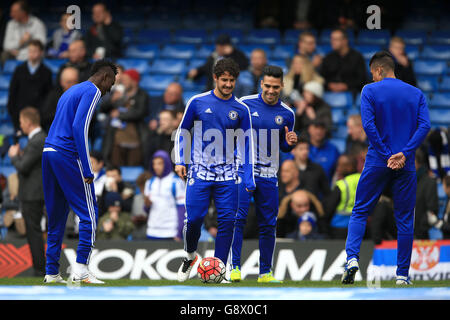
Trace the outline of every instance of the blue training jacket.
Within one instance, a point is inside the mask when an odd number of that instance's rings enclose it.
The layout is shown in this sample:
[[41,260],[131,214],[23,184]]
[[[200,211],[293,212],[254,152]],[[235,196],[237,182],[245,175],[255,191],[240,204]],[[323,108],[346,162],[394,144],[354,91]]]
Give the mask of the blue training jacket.
[[48,134],[44,147],[48,147],[53,148],[58,151],[64,152],[80,160],[84,179],[94,177],[89,157],[88,133],[90,122],[94,113],[97,104],[101,96],[101,92],[91,81],[85,81],[69,88],[60,98],[57,105],[56,113]]

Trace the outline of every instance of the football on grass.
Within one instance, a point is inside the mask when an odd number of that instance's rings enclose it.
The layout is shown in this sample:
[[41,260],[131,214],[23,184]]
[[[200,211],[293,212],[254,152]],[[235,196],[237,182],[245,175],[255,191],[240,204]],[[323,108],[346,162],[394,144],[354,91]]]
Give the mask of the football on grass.
[[203,283],[220,283],[225,278],[226,268],[223,262],[219,259],[215,257],[206,257],[201,260],[197,268],[198,276]]

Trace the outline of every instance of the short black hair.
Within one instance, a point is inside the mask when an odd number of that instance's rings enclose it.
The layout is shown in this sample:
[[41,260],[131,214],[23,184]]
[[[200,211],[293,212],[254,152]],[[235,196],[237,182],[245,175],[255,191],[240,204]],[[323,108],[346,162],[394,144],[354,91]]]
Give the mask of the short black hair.
[[44,51],[45,48],[44,45],[40,40],[36,39],[33,39],[28,42],[28,46],[34,46],[39,48],[41,50],[39,51]]
[[31,12],[31,9],[29,5],[28,1],[24,0],[19,0],[12,3],[14,4],[18,4],[20,6],[21,10],[27,13],[28,14],[32,13]]
[[369,68],[381,66],[385,69],[395,70],[395,64],[394,59],[391,53],[388,52],[383,50],[378,52],[374,54],[370,60],[369,64]]
[[105,68],[111,68],[114,73],[114,75],[117,75],[118,71],[118,69],[116,65],[112,62],[108,60],[104,59],[100,59],[102,60],[97,60],[92,66],[90,72],[90,76],[92,76],[97,73],[100,72],[104,71]]
[[334,28],[331,32],[330,34],[337,31],[342,33],[344,37],[344,38],[348,40],[348,36],[347,32],[343,29],[338,27],[336,28]]
[[112,171],[117,170],[121,176],[122,172],[120,167],[116,165],[108,164],[108,166],[107,166],[105,171]]
[[101,162],[105,161],[103,159],[103,156],[101,152],[96,150],[92,150],[91,152],[90,150],[90,156],[97,160],[97,161]]
[[227,72],[235,78],[237,79],[240,73],[240,69],[238,64],[231,58],[224,58],[217,61],[213,69],[213,74],[218,78],[226,72]]
[[310,143],[310,141],[308,135],[305,133],[301,133],[298,137],[297,145],[304,143],[309,145]]
[[275,78],[280,78],[282,81],[283,76],[283,72],[282,68],[277,66],[272,65],[268,65],[263,68],[263,77],[266,76],[274,77]]

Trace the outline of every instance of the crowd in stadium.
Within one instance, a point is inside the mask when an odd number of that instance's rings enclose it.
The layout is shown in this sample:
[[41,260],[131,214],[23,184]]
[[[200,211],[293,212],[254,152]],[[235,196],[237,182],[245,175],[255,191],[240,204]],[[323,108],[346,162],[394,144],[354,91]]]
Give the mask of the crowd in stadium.
[[[450,55],[450,32],[435,46],[427,40],[432,31],[395,33],[384,29],[365,39],[365,12],[351,1],[338,1],[340,10],[333,12],[335,7],[316,9],[322,1],[288,1],[290,5],[279,16],[289,9],[297,16],[282,23],[266,13],[276,9],[264,0],[258,7],[258,21],[249,24],[259,26],[244,32],[238,27],[218,28],[204,36],[202,32],[166,37],[183,30],[141,29],[131,26],[133,19],[119,21],[112,10],[102,3],[90,5],[91,16],[81,10],[86,28],[70,29],[67,22],[72,16],[64,11],[53,14],[60,19],[59,25],[45,23],[25,1],[14,1],[0,18],[1,68],[0,126],[1,186],[1,238],[24,237],[33,225],[45,230],[45,219],[28,223],[22,214],[24,201],[44,201],[21,196],[19,185],[27,164],[20,160],[28,139],[40,130],[49,132],[60,96],[73,85],[88,79],[93,61],[104,58],[117,62],[119,72],[111,92],[101,99],[89,131],[92,167],[95,172],[94,184],[99,210],[98,239],[174,239],[181,242],[184,211],[183,204],[184,186],[170,182],[174,173],[170,156],[173,148],[172,133],[177,129],[189,98],[195,94],[213,89],[212,67],[220,57],[232,57],[242,69],[234,92],[237,97],[259,93],[262,68],[270,63],[282,67],[285,73],[282,100],[295,111],[295,128],[299,141],[292,153],[280,153],[279,188],[279,209],[276,237],[294,239],[299,241],[317,239],[345,239],[357,185],[368,146],[358,107],[359,94],[363,86],[372,81],[367,61],[379,49],[387,49],[396,60],[396,77],[441,99],[441,104],[429,105],[438,111],[428,138],[416,155],[418,182],[415,222],[415,238],[420,239],[450,237],[449,205],[450,189],[449,113],[450,89],[449,67]],[[366,238],[377,242],[397,238],[390,190],[386,190],[370,218]],[[203,240],[214,239],[217,229],[213,202],[204,224]],[[253,203],[245,229],[245,239],[258,238]],[[67,238],[77,238],[77,217],[71,214],[67,223]],[[400,29],[395,16],[388,19],[388,27]],[[159,193],[158,187],[166,185],[169,192]],[[423,47],[429,43],[430,53],[426,57]],[[436,65],[445,67],[435,73],[430,72]]]

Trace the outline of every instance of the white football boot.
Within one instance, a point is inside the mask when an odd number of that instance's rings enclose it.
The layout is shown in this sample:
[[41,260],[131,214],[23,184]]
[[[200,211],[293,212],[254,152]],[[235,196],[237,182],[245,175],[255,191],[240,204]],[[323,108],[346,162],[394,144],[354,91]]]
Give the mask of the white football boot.
[[194,259],[190,260],[187,259],[189,258],[184,258],[180,267],[179,268],[177,276],[177,280],[180,282],[183,282],[189,279],[190,273],[193,267],[197,261],[198,259],[198,255],[196,255]]
[[98,279],[97,278],[96,276],[89,271],[86,275],[82,276],[79,276],[75,274],[71,275],[69,279],[70,282],[76,284],[86,283],[89,284],[105,284],[105,282]]
[[55,275],[45,275],[43,282],[46,283],[59,283],[66,284],[67,282],[63,279],[59,273]]
[[397,276],[396,279],[396,285],[413,285],[413,284],[409,277],[403,276]]

